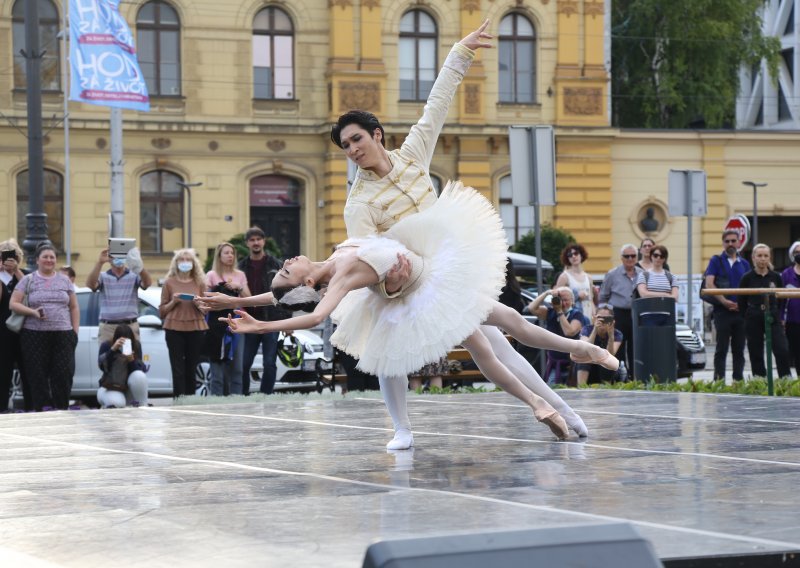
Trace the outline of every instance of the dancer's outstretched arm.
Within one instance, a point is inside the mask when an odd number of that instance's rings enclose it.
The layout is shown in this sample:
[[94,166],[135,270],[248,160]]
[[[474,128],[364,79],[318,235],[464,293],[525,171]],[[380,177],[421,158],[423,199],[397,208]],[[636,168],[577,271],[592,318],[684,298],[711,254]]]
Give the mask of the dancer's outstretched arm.
[[198,308],[205,313],[209,311],[219,311],[232,308],[243,307],[252,307],[272,305],[274,302],[274,298],[272,292],[268,292],[253,296],[240,297],[232,296],[217,292],[206,292],[205,297],[197,297],[194,301]]

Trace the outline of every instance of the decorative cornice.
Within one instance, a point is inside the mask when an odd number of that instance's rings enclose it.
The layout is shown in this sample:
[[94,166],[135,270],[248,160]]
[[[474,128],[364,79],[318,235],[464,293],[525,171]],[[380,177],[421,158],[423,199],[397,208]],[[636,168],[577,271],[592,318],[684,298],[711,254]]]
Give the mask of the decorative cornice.
[[598,16],[603,16],[605,12],[605,5],[601,2],[586,2],[584,6],[584,12],[586,16],[590,15],[594,18]]
[[462,0],[462,9],[468,11],[470,15],[475,11],[480,10],[480,0]]
[[362,0],[362,5],[367,7],[370,11],[374,8],[376,8],[380,7],[380,0]]
[[344,9],[344,8],[353,6],[352,5],[352,0],[329,0],[329,7],[332,7],[339,6]]

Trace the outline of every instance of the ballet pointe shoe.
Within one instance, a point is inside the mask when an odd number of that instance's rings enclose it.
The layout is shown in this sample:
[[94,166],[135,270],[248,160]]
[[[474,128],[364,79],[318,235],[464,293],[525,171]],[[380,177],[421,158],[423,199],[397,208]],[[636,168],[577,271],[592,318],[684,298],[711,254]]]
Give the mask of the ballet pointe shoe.
[[589,344],[591,348],[587,354],[582,355],[571,353],[570,358],[574,363],[584,364],[588,363],[597,364],[612,371],[618,370],[619,366],[619,360],[608,351],[597,346]]
[[560,440],[564,440],[568,438],[569,434],[567,423],[559,413],[548,403],[540,397],[534,395],[533,410],[536,420],[548,426],[555,436]]
[[389,442],[386,445],[387,450],[391,451],[402,450],[407,450],[414,446],[413,436],[410,430],[406,429],[398,429],[395,433],[394,438]]

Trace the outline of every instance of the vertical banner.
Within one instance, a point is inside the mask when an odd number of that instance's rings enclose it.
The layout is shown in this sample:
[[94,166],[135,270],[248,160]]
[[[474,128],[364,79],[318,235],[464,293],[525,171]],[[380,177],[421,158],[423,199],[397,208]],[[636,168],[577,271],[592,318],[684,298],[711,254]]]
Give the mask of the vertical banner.
[[71,77],[70,100],[105,106],[144,111],[150,111],[149,97],[145,81],[137,61],[133,38],[129,26],[119,13],[119,0],[70,0],[70,53]]

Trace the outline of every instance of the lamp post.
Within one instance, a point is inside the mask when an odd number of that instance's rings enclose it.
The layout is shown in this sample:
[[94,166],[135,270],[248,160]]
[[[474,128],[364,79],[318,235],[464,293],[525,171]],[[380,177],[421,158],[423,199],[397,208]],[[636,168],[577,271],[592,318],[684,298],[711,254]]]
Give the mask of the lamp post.
[[741,185],[751,186],[753,190],[753,239],[752,243],[754,245],[759,243],[758,236],[758,220],[757,197],[757,188],[764,187],[768,185],[767,183],[759,183],[751,181],[743,181]]
[[187,248],[192,248],[192,219],[191,196],[191,192],[190,188],[195,187],[201,186],[203,182],[196,182],[192,183],[179,181],[176,183],[185,190],[187,194],[188,215],[187,228],[188,233],[187,244]]

